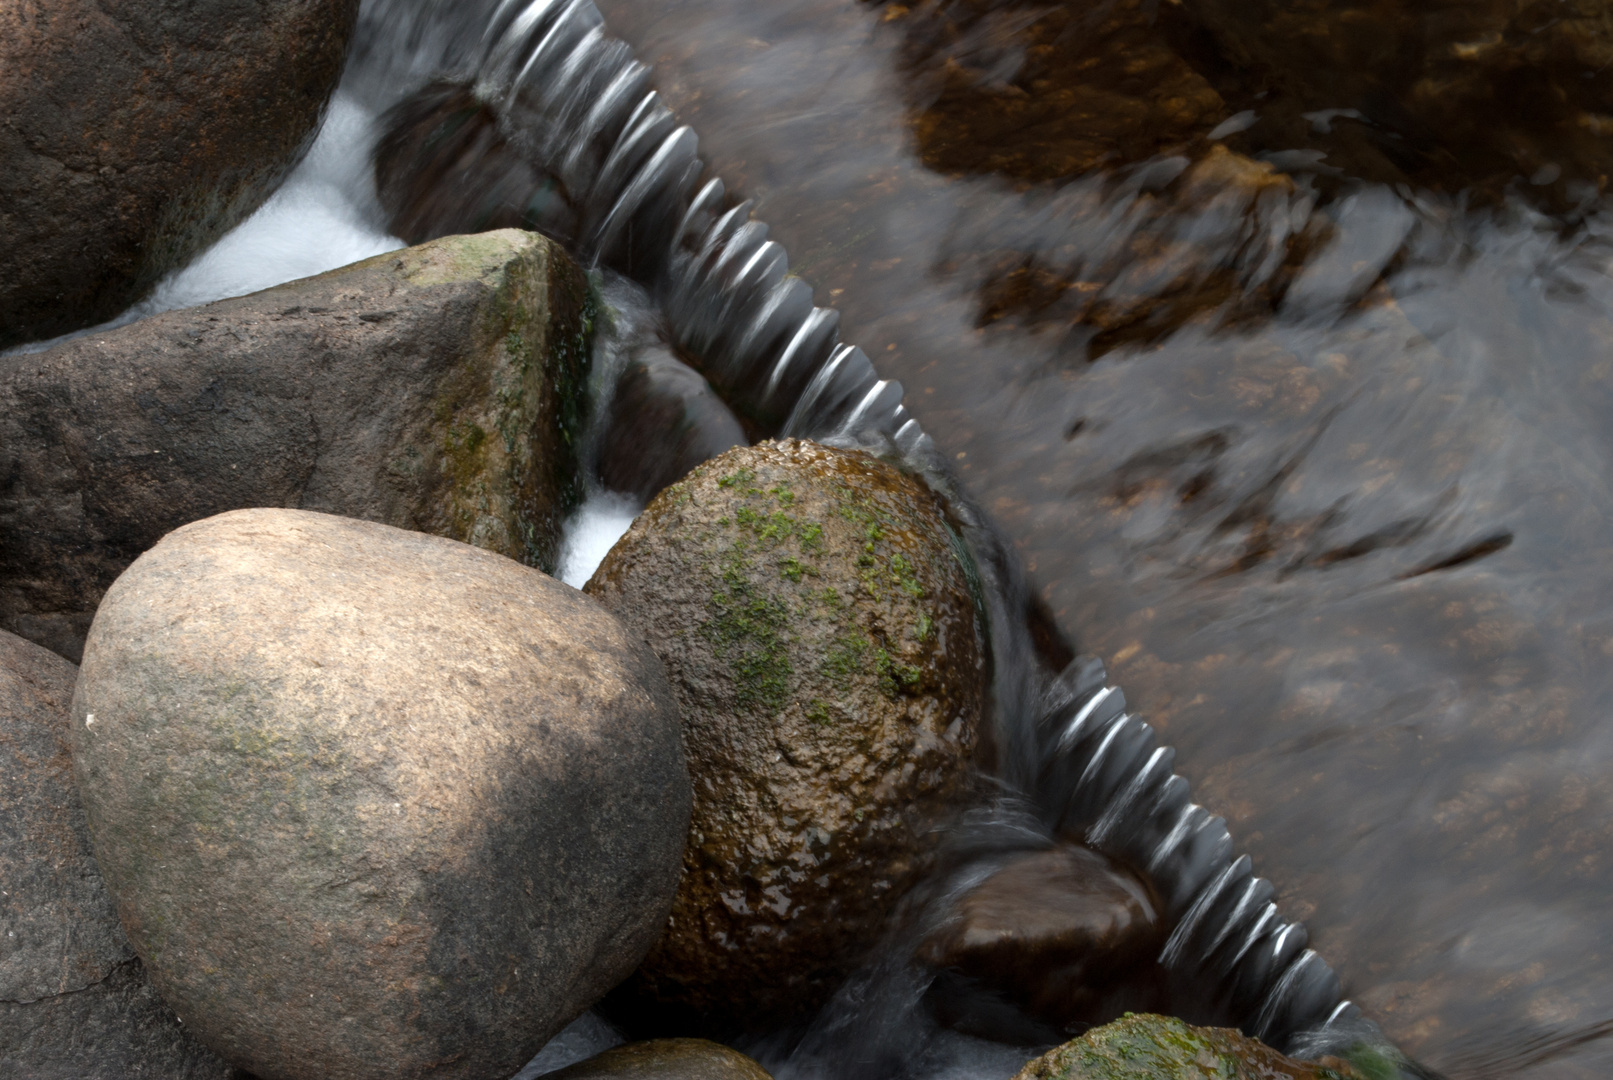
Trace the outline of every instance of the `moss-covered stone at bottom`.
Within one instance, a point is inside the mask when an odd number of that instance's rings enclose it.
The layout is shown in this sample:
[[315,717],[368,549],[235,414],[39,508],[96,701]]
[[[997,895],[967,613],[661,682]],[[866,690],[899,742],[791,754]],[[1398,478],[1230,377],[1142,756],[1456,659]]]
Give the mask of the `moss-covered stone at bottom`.
[[1195,1027],[1175,1018],[1149,1014],[1128,1014],[1118,1021],[1093,1029],[1027,1064],[1013,1080],[1365,1080],[1364,1075],[1342,1059],[1330,1058],[1321,1063],[1293,1059],[1233,1029]]

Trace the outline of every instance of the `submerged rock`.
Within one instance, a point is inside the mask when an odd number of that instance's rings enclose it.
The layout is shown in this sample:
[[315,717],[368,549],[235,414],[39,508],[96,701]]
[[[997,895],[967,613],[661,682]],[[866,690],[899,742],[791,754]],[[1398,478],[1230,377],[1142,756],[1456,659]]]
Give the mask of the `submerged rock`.
[[0,357],[0,574],[0,626],[76,659],[96,604],[115,577],[164,533],[226,509],[291,505],[438,533],[551,569],[558,552],[561,520],[581,498],[575,447],[585,403],[592,302],[586,277],[552,241],[511,230],[436,241],[258,293],[156,317],[29,355]]
[[728,451],[660,494],[606,558],[586,589],[641,633],[665,663],[678,697],[695,788],[695,808],[678,896],[666,931],[635,978],[636,1001],[677,1003],[710,1025],[743,1025],[792,1015],[821,1002],[882,931],[885,916],[924,862],[927,830],[962,796],[985,701],[982,649],[968,571],[936,497],[919,481],[868,455],[789,440]]
[[701,1039],[678,1038],[641,1041],[614,1048],[549,1075],[554,1080],[771,1080],[770,1074],[752,1058],[720,1044]]
[[151,987],[120,926],[91,849],[83,807],[73,783],[68,724],[76,667],[50,652],[0,630],[0,932],[0,1074],[34,1080],[226,1080],[233,1070],[191,1037]]
[[500,134],[493,110],[478,100],[468,86],[436,81],[394,106],[381,121],[383,132],[373,155],[378,196],[388,216],[388,230],[413,244],[448,235],[511,227],[535,229],[569,245],[575,238],[578,216],[561,181],[535,167]]
[[993,1027],[997,1003],[1005,1000],[1058,1033],[1113,1019],[1129,1009],[1157,1007],[1161,988],[1155,960],[1165,936],[1159,903],[1144,882],[1106,857],[1076,845],[1063,845],[1018,855],[958,898],[948,919],[921,944],[918,956],[929,967],[942,969],[931,997],[944,1023],[983,1037],[1002,1037]]
[[734,447],[748,445],[748,439],[734,415],[699,373],[677,360],[665,346],[655,345],[639,351],[618,377],[609,412],[607,437],[601,450],[598,471],[602,483],[610,489],[634,495],[645,502],[702,463]]
[[206,0],[183,4],[102,4],[87,0],[23,0],[0,10],[0,196],[0,348],[106,321],[141,297],[163,274],[183,264],[256,208],[303,153],[340,75],[359,0]]
[[224,514],[173,532],[120,576],[96,615],[73,705],[74,764],[100,864],[132,943],[157,986],[192,1031],[226,1058],[266,1080],[506,1077],[635,967],[665,923],[688,825],[689,789],[673,697],[655,656],[617,620],[576,591],[502,556],[438,537],[302,511],[257,509]]

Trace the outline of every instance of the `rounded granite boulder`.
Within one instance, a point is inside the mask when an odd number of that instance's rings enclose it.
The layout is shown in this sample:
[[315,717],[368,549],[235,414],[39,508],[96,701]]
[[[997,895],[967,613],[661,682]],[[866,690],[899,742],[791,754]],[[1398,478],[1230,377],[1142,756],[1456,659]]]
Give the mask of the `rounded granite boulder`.
[[75,767],[100,865],[134,949],[186,1027],[230,1061],[266,1080],[438,1077],[492,1080],[512,1074],[552,1036],[634,968],[664,924],[675,886],[691,799],[673,698],[655,656],[616,619],[578,592],[507,558],[442,538],[306,511],[257,509],[226,513],[173,531],[114,582],[90,630],[72,712]]
[[623,997],[639,1006],[658,1002],[693,1014],[708,1030],[777,1021],[821,1003],[880,935],[888,912],[925,864],[931,828],[965,795],[985,701],[983,650],[967,561],[938,500],[923,482],[867,454],[789,440],[728,451],[659,494],[605,559],[586,589],[643,635],[666,666],[679,702],[694,788],[694,812],[681,882],[668,927]]

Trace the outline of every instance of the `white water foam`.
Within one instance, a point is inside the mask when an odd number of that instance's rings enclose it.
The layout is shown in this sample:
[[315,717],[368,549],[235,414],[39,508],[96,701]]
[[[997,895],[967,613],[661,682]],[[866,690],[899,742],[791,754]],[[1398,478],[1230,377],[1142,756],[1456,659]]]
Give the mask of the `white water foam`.
[[584,1013],[548,1042],[537,1055],[510,1080],[530,1080],[566,1067],[622,1044],[625,1040],[622,1034],[611,1024],[591,1010]]
[[580,589],[592,575],[616,541],[626,532],[643,508],[633,497],[610,491],[597,491],[590,494],[580,508],[563,526],[563,538],[557,578],[569,585]]

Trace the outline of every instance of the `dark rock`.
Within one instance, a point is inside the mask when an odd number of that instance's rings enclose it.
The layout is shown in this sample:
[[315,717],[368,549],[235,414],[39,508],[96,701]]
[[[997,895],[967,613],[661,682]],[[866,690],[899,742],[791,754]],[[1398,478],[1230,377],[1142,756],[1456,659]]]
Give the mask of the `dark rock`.
[[577,216],[562,182],[534,165],[501,135],[494,112],[476,98],[470,88],[454,83],[437,81],[394,106],[381,120],[383,132],[374,154],[378,196],[387,213],[389,231],[413,244],[443,236],[510,227],[532,228],[568,245],[576,239]]
[[985,1038],[1002,1036],[983,1020],[983,1008],[1002,998],[1057,1031],[1069,1032],[1114,1019],[1126,1011],[1158,1007],[1160,988],[1155,959],[1165,938],[1158,902],[1144,882],[1098,853],[1070,844],[1017,856],[956,900],[950,917],[921,944],[917,957],[930,967],[944,969],[933,998],[943,1022]]
[[0,214],[0,347],[52,336],[107,320],[142,296],[163,274],[187,261],[258,206],[305,150],[342,68],[358,0],[208,0],[187,4],[96,3],[89,0],[22,0],[0,10]]
[[1092,1031],[1028,1063],[1013,1080],[1365,1080],[1361,1073],[1342,1059],[1330,1058],[1318,1063],[1295,1060],[1233,1029],[1195,1027],[1171,1017],[1137,1013]]
[[188,1034],[150,986],[122,931],[93,856],[83,808],[74,785],[68,740],[69,706],[77,670],[49,651],[0,630],[0,932],[0,1074],[18,1080],[225,1080],[233,1071]]
[[614,1048],[549,1075],[554,1080],[771,1080],[770,1074],[751,1058],[720,1044],[701,1039],[678,1038],[641,1041]]
[[640,632],[666,664],[679,700],[696,791],[683,881],[668,928],[635,978],[638,999],[676,1003],[710,1026],[757,1023],[798,1013],[821,1002],[881,933],[885,916],[923,866],[930,827],[966,793],[966,768],[978,737],[984,698],[982,651],[969,581],[937,498],[922,483],[867,455],[789,440],[729,451],[660,493],[608,555],[586,589]]
[[168,314],[0,362],[0,625],[75,659],[96,605],[111,582],[134,558],[173,528],[226,510],[254,506],[293,506],[376,520],[463,540],[549,568],[558,554],[560,522],[581,497],[574,444],[583,415],[592,302],[585,275],[550,240],[514,230],[438,241],[248,296]]
[[100,863],[135,951],[188,1028],[227,1059],[268,1080],[507,1076],[636,966],[665,923],[688,825],[689,790],[673,697],[655,656],[621,623],[576,591],[502,556],[437,537],[300,510],[237,510],[175,531],[133,564],[107,594],[92,628],[73,705],[74,765]]
[[597,466],[600,480],[607,488],[634,495],[645,502],[700,464],[736,446],[750,444],[738,420],[699,373],[677,360],[665,346],[650,346],[633,357],[618,378],[609,410],[607,433]]

